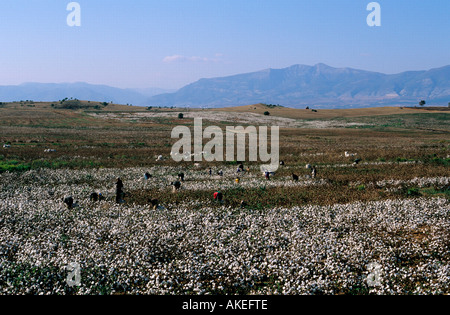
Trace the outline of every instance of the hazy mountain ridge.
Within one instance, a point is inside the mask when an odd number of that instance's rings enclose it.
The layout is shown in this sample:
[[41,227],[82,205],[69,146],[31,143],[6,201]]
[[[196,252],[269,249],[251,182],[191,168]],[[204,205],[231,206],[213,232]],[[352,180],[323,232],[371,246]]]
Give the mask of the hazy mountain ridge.
[[46,101],[51,102],[70,97],[85,100],[143,106],[206,107],[211,108],[237,106],[260,103],[277,104],[289,107],[298,107],[313,106],[319,108],[342,108],[399,105],[411,106],[423,99],[430,105],[446,106],[450,100],[450,66],[423,71],[409,71],[397,74],[386,74],[349,68],[334,68],[321,63],[314,66],[296,65],[282,69],[267,69],[260,71],[224,77],[201,79],[176,91],[155,88],[141,89],[123,89],[102,85],[96,85],[85,83],[62,83],[58,84],[36,83],[26,83],[14,86],[0,86],[0,101],[6,102],[23,100]]
[[445,105],[450,101],[450,66],[424,71],[410,71],[392,75],[349,68],[335,68],[322,64],[318,64],[314,66],[296,65],[282,69],[268,69],[251,73],[219,78],[203,79],[188,85],[173,93],[154,96],[149,101],[151,106],[171,106],[214,107],[248,105],[261,102],[294,107],[309,105],[320,107],[372,106],[383,105],[403,104],[416,105],[420,99],[427,100],[428,104]]
[[144,106],[148,104],[148,98],[154,95],[162,93],[167,90],[155,88],[141,89],[123,89],[102,85],[96,85],[80,82],[76,83],[25,83],[20,85],[10,86],[0,86],[0,101],[18,101],[22,100],[45,101],[51,102],[60,100],[66,98],[76,98],[82,100],[86,100],[104,102],[112,102],[122,104],[130,104]]

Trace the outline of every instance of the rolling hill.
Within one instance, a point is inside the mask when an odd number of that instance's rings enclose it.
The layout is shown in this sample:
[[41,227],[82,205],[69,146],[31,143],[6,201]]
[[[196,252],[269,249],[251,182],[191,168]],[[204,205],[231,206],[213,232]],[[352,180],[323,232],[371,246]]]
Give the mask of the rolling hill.
[[31,100],[41,102],[52,102],[66,98],[75,98],[83,100],[87,100],[101,102],[110,102],[122,104],[131,104],[141,106],[146,106],[148,102],[148,98],[154,95],[169,91],[157,88],[139,89],[123,89],[102,85],[96,85],[80,82],[76,83],[25,83],[20,85],[10,86],[0,86],[0,101],[5,102],[25,100]]

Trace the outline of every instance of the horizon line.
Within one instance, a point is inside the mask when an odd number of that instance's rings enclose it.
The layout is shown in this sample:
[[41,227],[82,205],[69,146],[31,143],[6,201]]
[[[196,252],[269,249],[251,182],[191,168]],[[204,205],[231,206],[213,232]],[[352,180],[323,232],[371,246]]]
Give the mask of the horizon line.
[[21,83],[15,84],[1,84],[0,87],[15,87],[28,84],[52,84],[56,85],[71,84],[83,84],[101,86],[108,87],[125,90],[155,89],[168,90],[176,91],[186,86],[199,81],[202,80],[231,77],[235,76],[248,74],[260,72],[270,70],[282,70],[297,66],[304,66],[312,68],[322,65],[335,69],[347,69],[364,71],[382,74],[387,75],[396,75],[409,72],[425,72],[450,66],[450,64],[432,68],[427,69],[415,70],[406,70],[401,72],[393,73],[388,73],[364,69],[352,67],[339,67],[331,66],[327,64],[319,62],[313,65],[301,64],[294,64],[290,66],[279,68],[273,68],[271,67],[259,70],[247,72],[243,72],[230,75],[223,76],[203,77],[177,88],[165,88],[157,86],[137,87],[121,87],[104,83],[92,83],[85,81],[75,81],[49,82],[27,81]]

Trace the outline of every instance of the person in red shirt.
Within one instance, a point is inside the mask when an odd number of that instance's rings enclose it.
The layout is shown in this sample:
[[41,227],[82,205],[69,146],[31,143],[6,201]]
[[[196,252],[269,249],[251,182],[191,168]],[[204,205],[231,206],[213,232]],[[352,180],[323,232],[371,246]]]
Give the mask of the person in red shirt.
[[222,202],[223,198],[223,194],[219,191],[218,191],[214,193],[214,200],[221,202]]

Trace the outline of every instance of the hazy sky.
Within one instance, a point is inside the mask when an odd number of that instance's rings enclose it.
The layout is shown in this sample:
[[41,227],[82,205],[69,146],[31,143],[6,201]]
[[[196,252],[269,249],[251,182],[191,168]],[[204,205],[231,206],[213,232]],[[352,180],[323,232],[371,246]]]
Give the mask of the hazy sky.
[[133,0],[76,0],[81,8],[81,26],[67,26],[67,5],[72,1],[64,0],[0,0],[0,85],[19,84],[25,82],[85,82],[125,88],[131,87],[142,88],[147,87],[178,88],[202,78],[216,77],[300,64],[313,65],[321,62],[336,67],[350,67],[387,73],[396,73],[408,70],[425,70],[450,64],[450,0],[391,0],[377,1],[381,6],[381,27],[369,27],[366,22],[370,0]]

